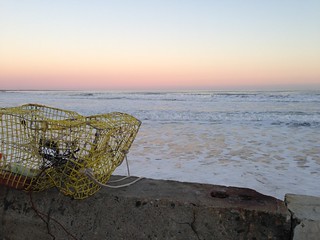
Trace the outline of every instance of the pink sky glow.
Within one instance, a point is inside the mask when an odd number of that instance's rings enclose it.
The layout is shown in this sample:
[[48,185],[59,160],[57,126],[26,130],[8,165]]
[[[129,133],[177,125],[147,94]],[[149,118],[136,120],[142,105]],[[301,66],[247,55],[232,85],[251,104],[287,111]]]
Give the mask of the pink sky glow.
[[259,88],[320,89],[320,1],[305,2],[291,1],[289,5],[278,1],[256,1],[242,2],[234,1],[230,4],[218,1],[202,3],[164,1],[153,3],[142,0],[131,2],[77,1],[76,6],[73,1],[35,2],[24,2],[12,0],[0,3],[0,89],[32,90],[36,89],[79,90],[136,90],[233,89]]

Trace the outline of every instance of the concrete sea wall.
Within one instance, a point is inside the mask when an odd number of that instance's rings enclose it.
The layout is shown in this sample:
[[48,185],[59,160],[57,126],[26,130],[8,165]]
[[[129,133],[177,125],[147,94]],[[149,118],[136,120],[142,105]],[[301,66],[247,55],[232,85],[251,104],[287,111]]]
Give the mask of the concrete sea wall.
[[128,239],[247,239],[257,240],[262,239],[292,239],[295,225],[300,224],[299,220],[293,218],[292,211],[289,211],[284,202],[269,196],[263,195],[250,189],[201,184],[149,179],[143,179],[133,185],[119,189],[102,189],[94,195],[84,200],[74,200],[60,193],[55,189],[35,193],[30,194],[0,186],[0,222],[0,239],[12,240],[19,239]]

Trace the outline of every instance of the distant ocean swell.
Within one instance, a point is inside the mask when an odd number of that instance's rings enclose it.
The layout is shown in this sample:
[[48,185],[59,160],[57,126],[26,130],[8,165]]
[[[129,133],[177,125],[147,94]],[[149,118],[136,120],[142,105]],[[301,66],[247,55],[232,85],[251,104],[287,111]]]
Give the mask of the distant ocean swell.
[[[320,93],[316,91],[306,92],[214,92],[207,91],[171,92],[108,92],[70,91],[1,91],[0,96],[4,97],[3,104],[10,104],[10,97],[15,102],[40,102],[52,104],[60,101],[62,105],[68,104],[72,107],[80,108],[81,112],[91,114],[93,111],[98,113],[108,111],[128,111],[142,120],[165,122],[175,121],[182,122],[193,122],[251,124],[256,124],[273,125],[295,127],[314,127],[318,128],[320,125]],[[86,109],[86,105],[95,105],[95,107]]]

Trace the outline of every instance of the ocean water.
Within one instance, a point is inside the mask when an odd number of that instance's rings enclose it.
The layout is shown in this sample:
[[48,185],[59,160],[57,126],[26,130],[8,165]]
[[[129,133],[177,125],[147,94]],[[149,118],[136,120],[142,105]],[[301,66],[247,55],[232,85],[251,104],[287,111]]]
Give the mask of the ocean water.
[[[89,115],[116,111],[129,113],[142,121],[141,127],[128,155],[131,175],[160,179],[168,179],[181,181],[205,183],[252,188],[264,194],[283,199],[285,193],[293,193],[320,196],[320,91],[197,91],[175,92],[114,92],[92,91],[0,91],[0,107],[10,107],[28,103],[37,103],[65,109],[73,110],[85,115]],[[126,166],[124,164],[116,169],[115,174],[126,174]]]

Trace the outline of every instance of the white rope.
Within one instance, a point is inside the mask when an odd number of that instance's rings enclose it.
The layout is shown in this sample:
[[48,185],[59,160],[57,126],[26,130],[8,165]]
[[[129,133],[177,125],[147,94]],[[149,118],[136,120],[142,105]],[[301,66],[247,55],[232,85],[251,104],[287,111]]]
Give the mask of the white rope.
[[112,180],[109,181],[107,182],[112,183],[120,182],[131,177],[132,176],[125,176],[125,177],[115,180],[110,181]]
[[[98,185],[102,187],[115,188],[115,189],[129,186],[135,183],[144,178],[145,177],[139,177],[133,181],[125,184],[119,185],[112,185],[104,184],[100,182],[94,177],[93,170],[90,168],[86,168],[82,170],[79,171],[82,172],[84,174]],[[120,182],[131,177],[130,174],[129,165],[126,153],[125,152],[125,157],[126,163],[128,176],[115,180],[108,182],[113,183]]]
[[[85,174],[85,175],[98,185],[102,187],[115,188],[115,189],[118,188],[126,187],[131,185],[142,179],[144,178],[142,177],[140,177],[131,182],[127,183],[128,184],[116,185],[117,186],[113,185],[104,184],[100,182],[95,178],[93,174],[93,170],[89,168],[86,168],[81,171]],[[130,177],[131,176],[127,176],[127,177],[120,179],[122,180],[117,180],[118,182]]]
[[127,173],[129,173],[126,175],[130,176],[129,163],[127,157],[128,152],[127,150],[124,154],[126,155],[124,155],[125,157],[127,169]]
[[124,153],[127,169],[127,176],[116,180],[110,181],[108,182],[113,183],[114,183],[122,181],[130,177],[131,175],[130,176],[129,163],[127,157],[127,155],[128,151],[124,152]]

